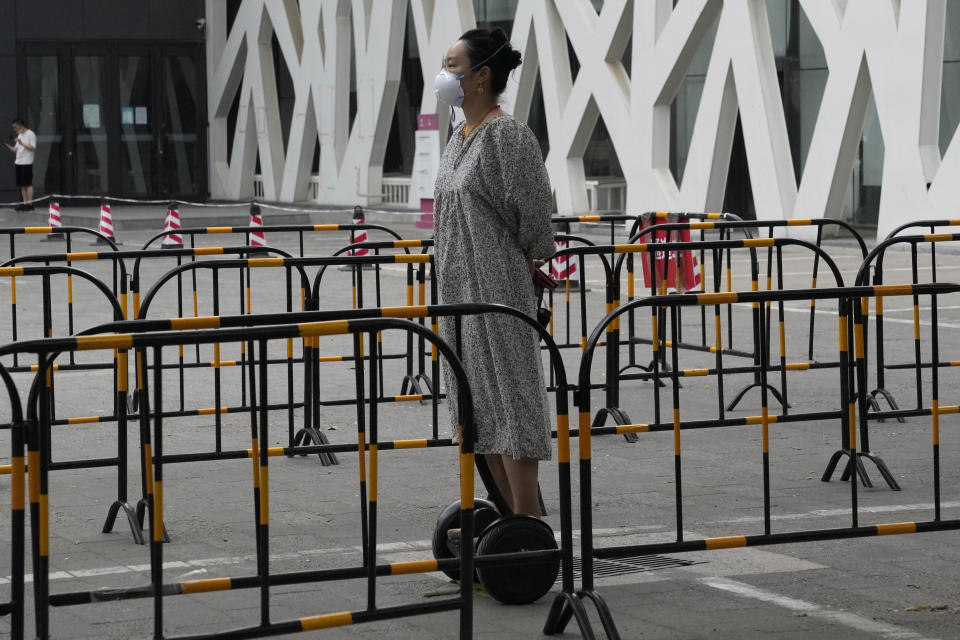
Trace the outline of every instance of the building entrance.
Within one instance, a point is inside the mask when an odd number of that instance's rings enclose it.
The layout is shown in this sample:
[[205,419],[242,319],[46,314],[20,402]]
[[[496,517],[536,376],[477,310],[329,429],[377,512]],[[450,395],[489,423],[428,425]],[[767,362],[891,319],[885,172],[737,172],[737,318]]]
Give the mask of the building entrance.
[[34,183],[38,193],[60,193],[72,195],[199,199],[206,198],[205,79],[201,46],[193,44],[100,45],[28,42],[20,44],[21,111],[39,138],[34,168]]

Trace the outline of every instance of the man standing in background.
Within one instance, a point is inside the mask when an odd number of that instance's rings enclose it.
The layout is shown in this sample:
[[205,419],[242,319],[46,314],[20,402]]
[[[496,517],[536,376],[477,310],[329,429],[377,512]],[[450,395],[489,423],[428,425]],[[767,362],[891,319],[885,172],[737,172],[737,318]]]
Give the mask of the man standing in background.
[[27,128],[25,122],[20,118],[15,118],[12,122],[12,128],[16,138],[14,145],[4,144],[9,150],[16,153],[15,165],[16,177],[16,185],[20,188],[23,204],[16,207],[17,211],[33,211],[32,203],[34,190],[32,184],[33,180],[32,169],[36,147],[36,134],[31,130]]

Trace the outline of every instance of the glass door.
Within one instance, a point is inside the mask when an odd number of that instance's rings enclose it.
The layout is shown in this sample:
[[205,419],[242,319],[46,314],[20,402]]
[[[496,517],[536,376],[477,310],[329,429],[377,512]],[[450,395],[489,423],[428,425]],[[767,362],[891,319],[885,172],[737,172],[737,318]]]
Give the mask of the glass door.
[[75,55],[71,61],[73,92],[72,108],[67,121],[73,126],[68,132],[68,167],[74,194],[95,196],[109,193],[111,188],[108,161],[108,130],[107,126],[108,106],[105,88],[106,55]]
[[18,68],[22,82],[20,111],[39,138],[34,170],[37,193],[59,193],[97,197],[104,195],[156,199],[162,198],[205,199],[207,194],[204,73],[202,51],[198,45],[118,43],[108,46],[79,43],[21,43]]
[[118,156],[119,160],[117,187],[121,196],[150,196],[156,192],[154,165],[156,139],[154,118],[156,113],[152,99],[153,93],[151,68],[149,55],[118,55],[118,69],[117,73],[119,106]]

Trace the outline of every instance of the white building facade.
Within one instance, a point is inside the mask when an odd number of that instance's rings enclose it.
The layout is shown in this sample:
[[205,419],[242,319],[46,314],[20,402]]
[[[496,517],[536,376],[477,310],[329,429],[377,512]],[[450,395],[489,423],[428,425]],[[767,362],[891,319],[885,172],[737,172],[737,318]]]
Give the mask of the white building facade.
[[908,220],[954,218],[960,196],[960,144],[954,141],[960,106],[960,6],[946,0],[316,0],[206,0],[210,192],[213,197],[317,202],[330,205],[374,205],[393,200],[417,209],[421,193],[403,186],[430,180],[430,162],[446,138],[448,113],[440,113],[440,137],[416,136],[417,115],[438,113],[432,87],[443,53],[466,29],[503,26],[524,58],[502,98],[504,108],[529,124],[541,141],[560,214],[605,210],[727,211],[758,219],[842,218],[883,235]]

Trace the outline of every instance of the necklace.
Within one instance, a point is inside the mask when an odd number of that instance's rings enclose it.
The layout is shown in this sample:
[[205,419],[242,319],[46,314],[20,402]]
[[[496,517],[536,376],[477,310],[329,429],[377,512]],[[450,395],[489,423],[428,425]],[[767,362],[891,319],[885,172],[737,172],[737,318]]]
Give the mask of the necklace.
[[494,104],[480,119],[477,124],[477,125],[472,128],[465,122],[462,131],[461,131],[463,139],[466,139],[471,133],[475,132],[477,128],[483,124],[484,120],[488,115],[500,107],[498,104]]

